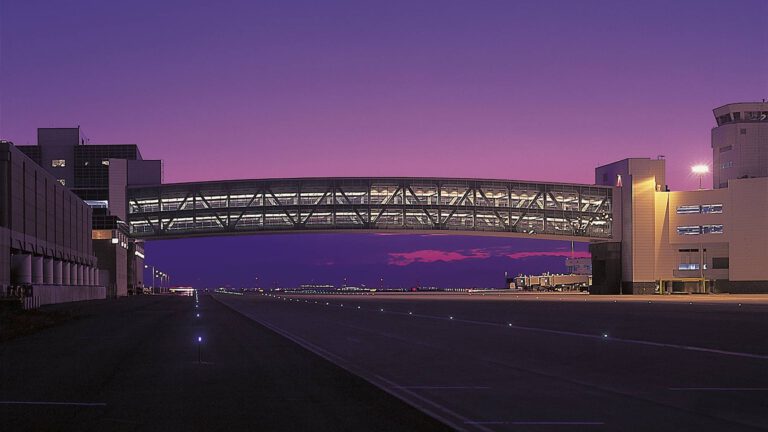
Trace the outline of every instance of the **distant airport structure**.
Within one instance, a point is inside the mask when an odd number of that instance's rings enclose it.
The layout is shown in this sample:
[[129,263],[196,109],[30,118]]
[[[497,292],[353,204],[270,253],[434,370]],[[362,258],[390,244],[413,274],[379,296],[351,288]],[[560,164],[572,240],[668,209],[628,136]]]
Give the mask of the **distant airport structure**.
[[[92,145],[77,128],[39,128],[37,145],[17,147],[7,141],[0,145],[0,292],[26,296],[47,293],[45,303],[81,298],[116,297],[143,292],[144,241],[190,237],[285,232],[377,231],[477,235],[554,239],[589,242],[592,255],[593,293],[637,293],[706,292],[768,293],[768,230],[763,226],[768,217],[768,102],[732,103],[715,109],[716,126],[712,129],[713,189],[670,192],[665,182],[665,159],[632,158],[595,168],[595,185],[509,180],[440,178],[319,178],[242,180],[163,184],[161,161],[143,160],[136,144]],[[710,166],[697,166],[694,174],[703,175]]]

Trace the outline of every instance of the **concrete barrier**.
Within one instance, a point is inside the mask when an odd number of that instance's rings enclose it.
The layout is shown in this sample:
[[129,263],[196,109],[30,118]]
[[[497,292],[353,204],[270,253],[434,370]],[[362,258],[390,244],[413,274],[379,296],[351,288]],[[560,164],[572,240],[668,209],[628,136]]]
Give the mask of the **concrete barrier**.
[[24,298],[24,305],[25,309],[36,308],[43,305],[80,301],[102,299],[106,299],[106,289],[102,286],[71,286],[43,285],[32,285],[32,296]]

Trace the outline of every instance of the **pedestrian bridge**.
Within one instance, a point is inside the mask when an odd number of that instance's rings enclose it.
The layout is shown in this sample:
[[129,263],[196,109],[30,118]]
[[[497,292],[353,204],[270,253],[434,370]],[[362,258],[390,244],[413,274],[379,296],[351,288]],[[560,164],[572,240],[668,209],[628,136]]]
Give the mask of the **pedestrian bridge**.
[[286,232],[324,232],[345,231],[480,235],[547,238],[582,241],[614,239],[613,188],[604,186],[499,180],[441,178],[301,178],[292,179],[237,180],[170,184],[129,188],[127,213],[131,232],[136,238],[153,239]]

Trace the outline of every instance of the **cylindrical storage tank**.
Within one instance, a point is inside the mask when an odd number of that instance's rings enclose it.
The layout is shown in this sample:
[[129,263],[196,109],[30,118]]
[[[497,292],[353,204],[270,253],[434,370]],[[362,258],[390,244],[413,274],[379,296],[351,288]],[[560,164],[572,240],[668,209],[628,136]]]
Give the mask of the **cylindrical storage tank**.
[[63,285],[67,286],[71,284],[71,263],[67,262],[62,262],[62,285]]
[[62,279],[63,278],[62,273],[63,262],[61,260],[55,259],[53,265],[53,284],[56,285],[62,285],[63,282]]
[[84,285],[84,266],[81,264],[77,264],[77,285],[80,286]]
[[54,284],[54,258],[44,258],[43,263],[43,284],[50,285]]
[[41,256],[32,256],[31,260],[32,274],[32,284],[37,285],[42,285],[44,280],[43,268],[44,268],[43,262],[44,258]]
[[15,254],[11,256],[11,283],[16,284],[32,284],[32,258],[31,254]]
[[78,285],[77,278],[77,264],[75,263],[70,263],[70,285]]

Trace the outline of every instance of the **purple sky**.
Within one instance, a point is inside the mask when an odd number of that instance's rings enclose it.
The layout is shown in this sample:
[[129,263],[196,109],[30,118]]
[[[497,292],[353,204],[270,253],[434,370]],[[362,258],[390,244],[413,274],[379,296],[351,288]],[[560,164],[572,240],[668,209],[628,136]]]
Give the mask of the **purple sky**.
[[[696,180],[688,174],[690,164],[710,161],[711,109],[722,104],[768,97],[768,4],[765,0],[460,2],[200,1],[4,0],[0,4],[0,137],[22,144],[34,143],[36,127],[80,126],[93,143],[139,143],[146,158],[164,159],[166,182],[240,178],[321,176],[449,176],[592,182],[594,166],[623,158],[665,155],[668,161],[668,182],[673,189],[696,188]],[[389,254],[431,249],[462,254],[504,246],[516,250],[555,250],[564,244],[488,238],[318,235],[193,240],[148,244],[149,258],[183,281],[217,285],[220,275],[200,269],[202,262],[225,266],[223,259],[276,260],[260,273],[275,280],[291,268],[292,284],[320,274],[328,278],[355,272],[369,283],[383,272],[395,283],[409,284],[416,279],[433,283],[497,284],[504,270],[520,269],[522,261],[483,252],[478,258],[394,265]],[[561,257],[525,258],[531,269],[562,270]],[[227,272],[233,285],[245,284],[253,275],[237,267]],[[180,253],[207,248],[217,250],[215,258],[199,254],[180,260]],[[353,254],[333,255],[333,265],[318,265],[331,253],[347,247]]]

